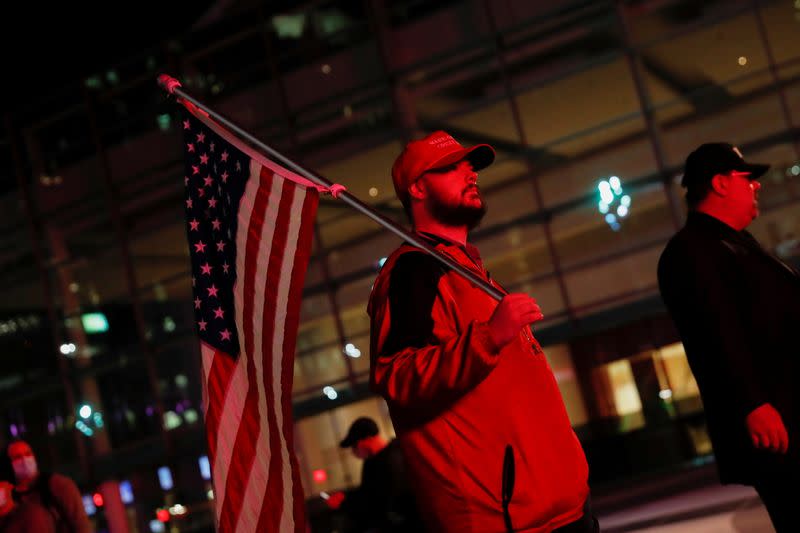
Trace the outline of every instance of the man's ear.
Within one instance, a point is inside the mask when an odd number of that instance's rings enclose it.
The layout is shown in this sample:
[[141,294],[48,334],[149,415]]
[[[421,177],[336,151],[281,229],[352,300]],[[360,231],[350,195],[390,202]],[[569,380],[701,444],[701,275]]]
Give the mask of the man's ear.
[[716,174],[711,181],[711,190],[719,196],[723,197],[727,196],[730,182],[730,177],[726,175],[722,174]]
[[408,191],[410,197],[415,199],[420,200],[424,199],[426,194],[425,187],[421,178],[415,181],[409,186]]

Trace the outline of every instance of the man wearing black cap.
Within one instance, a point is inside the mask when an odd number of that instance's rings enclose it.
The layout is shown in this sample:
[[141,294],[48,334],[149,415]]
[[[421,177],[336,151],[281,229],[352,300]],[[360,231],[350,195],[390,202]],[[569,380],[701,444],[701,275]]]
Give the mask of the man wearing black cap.
[[355,456],[364,461],[361,484],[357,491],[346,497],[340,492],[329,496],[328,505],[332,508],[341,508],[354,523],[351,531],[376,533],[423,532],[425,528],[421,524],[414,500],[414,496],[408,483],[402,453],[395,440],[388,441],[381,436],[376,422],[369,417],[360,417],[352,423],[345,438],[340,443],[341,448],[350,448]]
[[763,500],[778,533],[800,530],[794,509],[800,495],[800,431],[797,381],[799,352],[796,332],[800,326],[800,274],[765,250],[745,229],[758,214],[759,178],[769,169],[768,165],[747,163],[738,148],[726,143],[704,144],[687,157],[682,183],[690,210],[686,224],[669,242],[660,259],[657,272],[661,294],[683,341],[688,360],[699,385],[721,482],[753,485]]
[[[371,319],[371,387],[386,399],[426,526],[437,533],[499,533],[592,532],[597,530],[589,505],[588,466],[580,443],[571,427],[555,377],[529,325],[543,319],[542,311],[530,295],[523,293],[506,294],[500,302],[408,242],[390,254],[375,281],[367,310]],[[444,131],[408,143],[393,165],[392,174],[395,190],[410,217],[415,232],[430,245],[504,292],[487,273],[477,248],[468,242],[468,234],[480,221],[487,209],[478,186],[478,171],[492,163],[496,154],[488,144],[464,147]]]

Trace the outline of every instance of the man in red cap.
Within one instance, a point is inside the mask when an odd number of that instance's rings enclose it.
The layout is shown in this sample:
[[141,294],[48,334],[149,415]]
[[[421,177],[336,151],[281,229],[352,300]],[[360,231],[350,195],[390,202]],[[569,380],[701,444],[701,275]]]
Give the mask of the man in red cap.
[[[571,427],[556,381],[541,349],[528,325],[544,318],[535,300],[526,294],[508,294],[499,302],[419,249],[406,242],[387,259],[375,283],[367,310],[371,318],[371,386],[386,399],[428,529],[437,532],[479,533],[524,532],[593,532],[598,528],[589,508],[588,469],[581,445]],[[479,223],[486,209],[477,184],[477,171],[493,163],[495,152],[488,144],[465,148],[443,131],[409,143],[394,163],[392,174],[395,190],[411,220],[415,232],[441,252],[495,285],[484,268],[477,248],[467,243],[467,233]]]
[[800,487],[800,393],[797,385],[799,368],[796,330],[800,327],[800,273],[764,249],[745,228],[759,215],[759,179],[770,166],[746,162],[737,148],[727,143],[703,143],[686,158],[683,180],[689,212],[685,226],[669,241],[658,263],[658,277],[662,298],[679,332],[702,397],[709,433],[721,482],[753,485],[763,500],[777,533],[799,531],[796,508]]

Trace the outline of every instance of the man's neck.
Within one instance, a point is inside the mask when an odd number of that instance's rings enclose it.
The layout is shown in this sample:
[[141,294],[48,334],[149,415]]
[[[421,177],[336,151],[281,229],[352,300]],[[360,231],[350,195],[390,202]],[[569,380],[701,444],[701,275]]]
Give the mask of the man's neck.
[[705,214],[714,218],[725,224],[735,230],[740,231],[745,228],[740,225],[742,224],[729,214],[729,212],[724,209],[720,209],[713,205],[709,204],[701,204],[696,207],[695,211]]
[[367,444],[369,451],[369,457],[373,457],[383,450],[388,444],[388,441],[379,435],[370,438]]
[[36,476],[30,479],[23,481],[18,481],[15,489],[19,492],[25,492],[29,490],[33,486],[39,477],[38,474]]
[[415,224],[414,229],[417,233],[427,233],[439,236],[451,241],[465,246],[467,241],[468,230],[466,226],[459,226],[457,227],[445,225],[433,220],[421,221]]

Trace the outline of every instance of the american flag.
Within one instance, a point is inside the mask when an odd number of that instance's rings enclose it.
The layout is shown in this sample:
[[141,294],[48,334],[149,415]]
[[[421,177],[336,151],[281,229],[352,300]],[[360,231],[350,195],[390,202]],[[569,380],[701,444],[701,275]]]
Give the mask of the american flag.
[[318,191],[285,178],[295,175],[256,152],[196,110],[193,116],[187,110],[183,124],[185,139],[185,174],[187,235],[191,258],[195,319],[200,340],[204,375],[203,389],[206,430],[213,477],[218,531],[223,533],[278,532],[306,532],[303,493],[293,446],[291,395],[294,356],[303,283],[309,259]]

